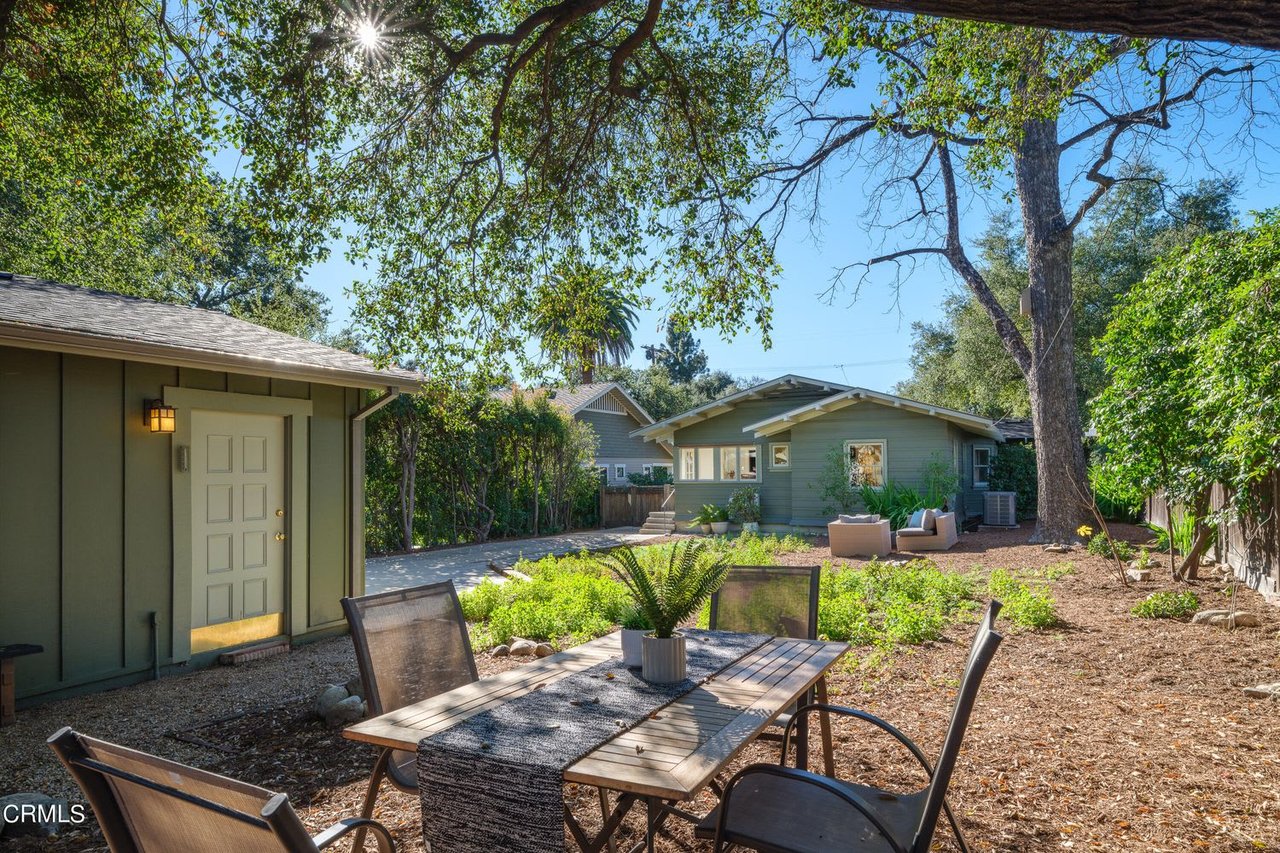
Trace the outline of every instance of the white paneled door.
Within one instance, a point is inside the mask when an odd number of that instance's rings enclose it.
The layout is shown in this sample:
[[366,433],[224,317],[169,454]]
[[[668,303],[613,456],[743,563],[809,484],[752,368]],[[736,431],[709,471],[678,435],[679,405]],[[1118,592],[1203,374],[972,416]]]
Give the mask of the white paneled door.
[[286,547],[284,421],[283,417],[204,411],[192,412],[191,479],[192,480],[192,629],[284,612],[284,572]]

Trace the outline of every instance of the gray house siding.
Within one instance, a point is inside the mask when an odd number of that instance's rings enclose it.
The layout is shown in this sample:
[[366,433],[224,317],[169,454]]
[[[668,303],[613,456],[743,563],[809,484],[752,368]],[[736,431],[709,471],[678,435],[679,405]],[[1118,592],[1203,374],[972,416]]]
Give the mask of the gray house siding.
[[629,413],[619,413],[584,410],[575,415],[576,419],[591,426],[596,435],[597,447],[593,465],[608,468],[608,483],[613,484],[624,484],[628,482],[626,476],[616,477],[616,466],[620,464],[625,466],[626,475],[643,472],[644,464],[672,465],[672,457],[664,448],[656,443],[630,436],[630,432],[644,425]]
[[961,451],[959,466],[962,493],[960,503],[965,519],[981,519],[984,513],[985,495],[988,490],[987,486],[975,485],[973,459],[975,446],[991,449],[992,460],[998,451],[996,443],[989,439],[958,430],[961,442]]
[[936,451],[950,457],[950,439],[947,422],[930,416],[871,403],[859,403],[797,425],[792,430],[792,524],[799,526],[826,525],[834,513],[824,508],[821,494],[815,486],[832,447],[843,448],[844,442],[852,440],[880,440],[885,442],[885,474],[889,480],[914,487],[919,485],[922,467]]
[[[766,524],[790,524],[792,499],[791,472],[783,470],[771,470],[768,463],[769,444],[790,441],[790,433],[758,439],[751,433],[743,432],[743,427],[829,396],[831,392],[807,387],[802,387],[762,399],[744,401],[728,412],[675,431],[676,465],[675,511],[679,520],[686,520],[695,515],[703,504],[725,505],[734,491],[745,485],[760,487],[762,522]],[[757,469],[759,478],[757,482],[680,481],[680,447],[713,447],[753,445],[757,447]],[[720,477],[720,460],[717,452],[714,461],[715,477]]]

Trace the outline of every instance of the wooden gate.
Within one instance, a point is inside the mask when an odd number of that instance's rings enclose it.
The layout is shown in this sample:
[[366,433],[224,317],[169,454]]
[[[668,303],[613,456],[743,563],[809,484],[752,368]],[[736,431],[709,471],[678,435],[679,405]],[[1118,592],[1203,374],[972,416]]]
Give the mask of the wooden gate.
[[601,527],[638,526],[643,524],[649,513],[663,508],[664,500],[672,486],[634,486],[602,487],[600,491],[600,507]]

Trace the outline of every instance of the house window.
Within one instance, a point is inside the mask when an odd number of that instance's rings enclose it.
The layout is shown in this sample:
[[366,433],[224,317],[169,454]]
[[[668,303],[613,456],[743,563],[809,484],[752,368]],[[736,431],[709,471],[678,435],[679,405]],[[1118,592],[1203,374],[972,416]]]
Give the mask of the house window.
[[680,452],[681,481],[710,480],[715,479],[714,470],[714,448],[706,447],[682,448]]
[[988,447],[973,447],[973,484],[975,488],[986,488],[990,477],[992,456],[992,449]]
[[661,463],[643,464],[643,470],[645,474],[652,474],[657,470],[664,470],[670,475],[673,465]]
[[770,446],[770,467],[773,469],[790,469],[790,443],[772,443]]
[[618,480],[622,480],[626,479],[626,468],[625,464],[614,464],[614,478]]
[[884,486],[886,479],[886,446],[883,440],[872,441],[849,441],[844,444],[851,482],[856,485],[866,485],[877,488]]
[[724,481],[754,481],[758,479],[757,458],[757,448],[753,446],[742,446],[738,447],[721,447],[721,460],[720,479]]

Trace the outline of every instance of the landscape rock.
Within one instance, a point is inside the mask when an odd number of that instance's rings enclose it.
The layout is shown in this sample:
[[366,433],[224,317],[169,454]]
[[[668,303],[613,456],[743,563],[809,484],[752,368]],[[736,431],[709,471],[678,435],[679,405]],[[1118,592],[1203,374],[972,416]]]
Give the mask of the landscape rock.
[[356,676],[348,680],[345,685],[345,689],[350,696],[357,696],[361,698],[365,698],[363,685],[360,677]]
[[57,834],[60,828],[59,816],[70,821],[71,815],[67,803],[40,793],[17,793],[0,797],[0,839],[9,839],[21,837],[49,837]]
[[324,688],[317,697],[313,706],[314,713],[319,717],[326,718],[330,711],[339,703],[349,698],[350,694],[345,686],[336,684],[330,684]]
[[538,643],[535,648],[535,655],[540,658],[549,656],[555,653],[554,647],[547,643]]
[[325,724],[332,727],[353,723],[363,718],[366,712],[365,702],[359,696],[350,696],[335,704],[324,716]]
[[504,643],[495,647],[491,651],[491,657],[505,657],[510,655],[510,647]]
[[1069,553],[1073,550],[1070,545],[1055,543],[1044,546],[1043,551],[1049,553]]
[[1139,569],[1135,567],[1131,567],[1127,569],[1126,573],[1130,580],[1137,582],[1144,582],[1151,580],[1151,572],[1147,569]]
[[520,639],[511,644],[510,649],[510,654],[514,656],[530,656],[536,654],[537,644],[530,640]]
[[1212,609],[1199,612],[1192,617],[1191,624],[1206,624],[1212,627],[1235,627],[1244,628],[1261,626],[1261,619],[1255,614],[1243,611],[1234,612],[1223,609]]
[[1270,698],[1280,700],[1280,681],[1274,683],[1262,684],[1252,687],[1248,687],[1244,689],[1245,695],[1256,698]]

